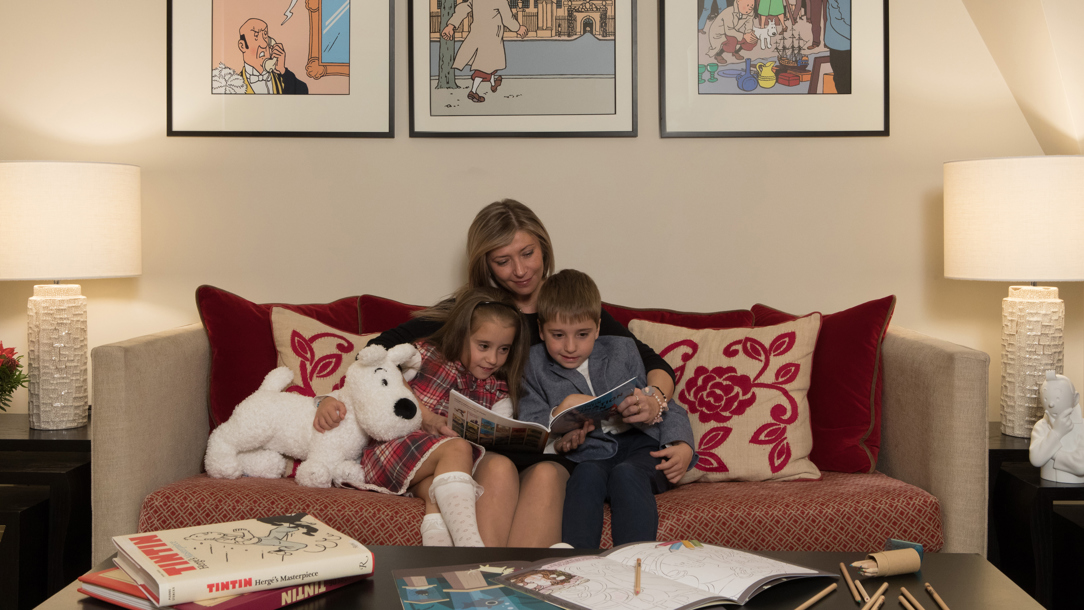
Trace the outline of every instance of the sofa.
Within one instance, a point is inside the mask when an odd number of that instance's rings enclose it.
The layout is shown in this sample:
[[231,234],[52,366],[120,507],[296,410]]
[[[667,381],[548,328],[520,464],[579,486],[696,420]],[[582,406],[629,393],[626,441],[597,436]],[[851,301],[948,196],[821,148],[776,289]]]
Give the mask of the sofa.
[[[862,473],[824,470],[816,481],[700,482],[683,485],[658,496],[660,540],[687,539],[751,550],[811,550],[864,552],[879,549],[888,537],[920,542],[929,551],[985,553],[987,502],[987,385],[989,358],[985,353],[887,324],[877,334],[877,383],[879,450],[872,467]],[[111,536],[300,511],[308,512],[364,543],[379,545],[419,545],[422,500],[340,488],[318,489],[299,487],[292,478],[218,480],[201,473],[208,432],[216,424],[212,394],[214,358],[226,359],[211,343],[243,326],[231,320],[213,320],[201,309],[203,322],[95,348],[92,353],[94,403],[92,453],[93,555],[95,563],[112,554]],[[357,322],[343,322],[355,331],[381,330],[366,319],[366,296],[356,298]],[[263,316],[269,306],[247,304],[251,316]],[[349,317],[355,301],[339,300]],[[608,510],[603,547],[610,543]],[[667,320],[677,313],[658,309]],[[256,363],[269,371],[274,364]],[[381,320],[385,328],[396,319]]]

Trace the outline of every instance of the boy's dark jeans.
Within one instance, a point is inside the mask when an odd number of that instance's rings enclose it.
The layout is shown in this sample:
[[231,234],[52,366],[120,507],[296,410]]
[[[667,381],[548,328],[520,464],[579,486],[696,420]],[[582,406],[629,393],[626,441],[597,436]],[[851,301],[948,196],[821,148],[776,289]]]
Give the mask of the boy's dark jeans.
[[597,549],[601,543],[604,501],[610,501],[613,542],[615,546],[631,542],[653,541],[657,537],[658,513],[654,495],[668,490],[671,486],[662,471],[654,469],[661,461],[649,454],[659,448],[657,441],[635,428],[614,437],[618,440],[618,452],[610,459],[582,462],[577,465],[567,484],[563,511],[562,540],[576,548]]

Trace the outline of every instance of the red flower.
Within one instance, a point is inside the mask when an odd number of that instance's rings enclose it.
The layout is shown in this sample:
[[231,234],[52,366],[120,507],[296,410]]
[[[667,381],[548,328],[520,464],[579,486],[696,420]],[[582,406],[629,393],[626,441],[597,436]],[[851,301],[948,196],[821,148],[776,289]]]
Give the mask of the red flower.
[[15,349],[13,348],[4,348],[2,342],[0,342],[0,365],[12,369],[18,368],[18,361],[16,360]]
[[706,367],[698,366],[680,394],[679,401],[688,406],[690,413],[697,413],[701,422],[728,422],[732,417],[741,415],[756,402],[756,395],[753,389],[753,383],[749,376],[738,374],[735,367],[715,367],[709,371]]

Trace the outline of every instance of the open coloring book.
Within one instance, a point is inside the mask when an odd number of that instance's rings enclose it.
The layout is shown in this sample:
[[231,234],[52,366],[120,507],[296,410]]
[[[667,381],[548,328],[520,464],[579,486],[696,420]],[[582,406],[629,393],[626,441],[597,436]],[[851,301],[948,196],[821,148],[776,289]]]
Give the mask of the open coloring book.
[[[494,581],[570,610],[686,610],[724,603],[741,605],[761,591],[787,580],[810,577],[839,577],[833,573],[815,570],[741,551],[688,541],[632,543],[619,546],[602,554],[541,561],[509,574],[496,577]],[[642,560],[641,590],[638,595],[634,593],[636,559]]]
[[600,421],[609,418],[616,406],[633,393],[635,382],[634,377],[601,395],[558,414],[551,413],[549,426],[513,419],[499,415],[453,390],[449,400],[449,427],[465,439],[487,448],[511,451],[541,452],[545,447],[551,434],[563,434],[581,427],[588,420]]

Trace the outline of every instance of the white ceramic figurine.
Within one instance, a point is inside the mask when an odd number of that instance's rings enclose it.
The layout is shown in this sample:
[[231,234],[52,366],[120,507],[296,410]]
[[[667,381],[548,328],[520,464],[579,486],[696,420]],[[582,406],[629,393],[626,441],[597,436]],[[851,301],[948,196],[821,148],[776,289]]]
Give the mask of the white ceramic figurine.
[[1036,423],[1032,431],[1029,457],[1032,464],[1040,469],[1041,478],[1052,481],[1068,483],[1084,483],[1084,418],[1081,413],[1080,398],[1071,381],[1065,375],[1056,375],[1051,369],[1046,372],[1046,379],[1040,389],[1040,400],[1045,410],[1044,417]]

